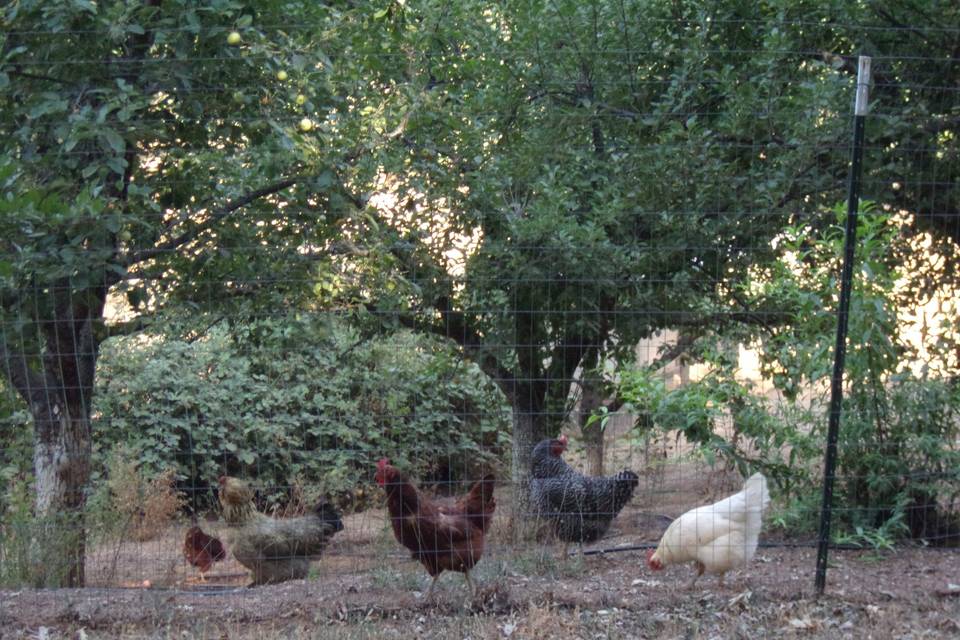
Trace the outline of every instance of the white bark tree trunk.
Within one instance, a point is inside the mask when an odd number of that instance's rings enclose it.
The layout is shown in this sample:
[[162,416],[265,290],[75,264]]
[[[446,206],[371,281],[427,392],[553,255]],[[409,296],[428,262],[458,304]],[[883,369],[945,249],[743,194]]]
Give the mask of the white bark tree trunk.
[[41,568],[35,581],[45,586],[83,586],[85,579],[84,563],[85,553],[84,509],[86,500],[85,494],[90,472],[89,463],[92,444],[89,421],[78,407],[81,417],[74,417],[57,403],[50,403],[49,407],[44,404],[33,406],[35,427],[34,442],[35,506],[39,531],[36,536],[40,544],[34,545],[44,553],[36,565]]

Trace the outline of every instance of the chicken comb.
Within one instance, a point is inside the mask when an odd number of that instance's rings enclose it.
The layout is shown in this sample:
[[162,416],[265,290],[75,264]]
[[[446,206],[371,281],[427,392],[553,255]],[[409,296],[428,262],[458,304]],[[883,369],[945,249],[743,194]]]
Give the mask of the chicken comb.
[[568,442],[568,438],[565,434],[561,434],[558,439],[559,442],[565,447],[567,446]]
[[386,468],[386,466],[390,464],[390,462],[389,458],[384,457],[379,460],[377,464],[377,469],[382,470]]

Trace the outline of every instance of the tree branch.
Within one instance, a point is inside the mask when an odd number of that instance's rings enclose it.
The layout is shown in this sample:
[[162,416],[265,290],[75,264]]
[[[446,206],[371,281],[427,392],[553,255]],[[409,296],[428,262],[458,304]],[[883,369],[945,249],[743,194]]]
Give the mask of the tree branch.
[[664,323],[663,327],[682,327],[705,328],[728,323],[736,323],[767,327],[780,326],[795,321],[793,314],[780,311],[728,311],[726,312],[718,312],[702,315],[689,312],[678,312],[674,314],[666,313],[669,321]]
[[18,66],[14,66],[14,68],[7,72],[9,75],[21,77],[29,79],[55,83],[68,86],[73,86],[77,83],[74,82],[55,77],[32,73],[28,72],[20,71]]
[[459,346],[481,369],[485,374],[495,381],[508,398],[513,396],[513,387],[516,377],[512,372],[502,367],[496,359],[483,353],[483,340],[479,333],[468,325],[463,312],[449,310],[448,305],[446,311],[434,306],[441,314],[441,323],[422,322],[410,314],[397,314],[390,312],[385,312],[368,305],[366,311],[377,317],[394,317],[404,327],[415,331],[424,332],[450,340]]
[[[895,28],[908,31],[919,37],[927,43],[931,43],[930,39],[928,34],[917,28],[902,22],[895,17],[891,12],[886,9],[879,2],[871,2],[870,7],[877,15],[885,20]],[[931,24],[928,17],[927,24]]]
[[[263,197],[277,193],[295,184],[303,178],[294,177],[285,179],[257,190],[250,192],[214,211],[207,220],[178,236],[160,244],[128,255],[121,259],[120,264],[126,268],[172,251],[179,248],[195,239],[204,231],[214,226],[235,211]],[[119,278],[119,275],[111,277]]]
[[6,378],[21,397],[29,404],[33,391],[44,387],[43,377],[29,367],[26,357],[23,353],[11,352],[8,348],[5,336],[0,336],[0,366]]
[[665,365],[681,357],[686,354],[696,341],[699,336],[696,334],[688,332],[679,332],[678,339],[674,344],[661,349],[657,358],[654,362],[659,366]]
[[119,337],[132,335],[148,328],[152,325],[153,321],[152,316],[138,316],[134,318],[126,321],[105,325],[105,338]]

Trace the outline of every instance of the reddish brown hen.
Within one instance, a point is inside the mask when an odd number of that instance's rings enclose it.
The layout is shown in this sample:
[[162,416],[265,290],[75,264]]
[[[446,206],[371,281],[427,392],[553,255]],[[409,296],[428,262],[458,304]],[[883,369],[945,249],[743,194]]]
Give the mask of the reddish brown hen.
[[184,545],[184,554],[188,562],[199,569],[201,580],[205,580],[204,573],[209,570],[216,561],[220,561],[226,559],[226,551],[220,540],[205,533],[197,526],[192,526],[186,533]]
[[467,494],[455,501],[438,501],[424,495],[385,458],[378,461],[375,481],[386,490],[387,506],[396,540],[412,552],[412,558],[421,562],[433,579],[427,594],[430,598],[437,579],[443,571],[462,571],[472,592],[476,594],[476,588],[468,573],[481,558],[484,548],[484,539],[492,518],[496,504],[493,494],[495,479],[493,475],[488,475],[473,485]]

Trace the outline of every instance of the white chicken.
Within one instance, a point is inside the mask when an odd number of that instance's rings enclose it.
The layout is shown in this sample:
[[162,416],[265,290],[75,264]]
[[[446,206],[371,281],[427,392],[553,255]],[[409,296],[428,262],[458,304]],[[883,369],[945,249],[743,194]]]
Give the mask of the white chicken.
[[689,586],[692,588],[698,578],[705,572],[719,575],[719,583],[722,588],[724,575],[729,570],[744,567],[753,557],[756,551],[764,513],[770,501],[766,478],[761,474],[757,473],[746,480],[743,490],[721,501],[688,511],[672,522],[663,535],[656,550],[649,553],[647,558],[649,567],[654,570],[660,570],[669,565],[694,561],[696,565],[696,572]]

